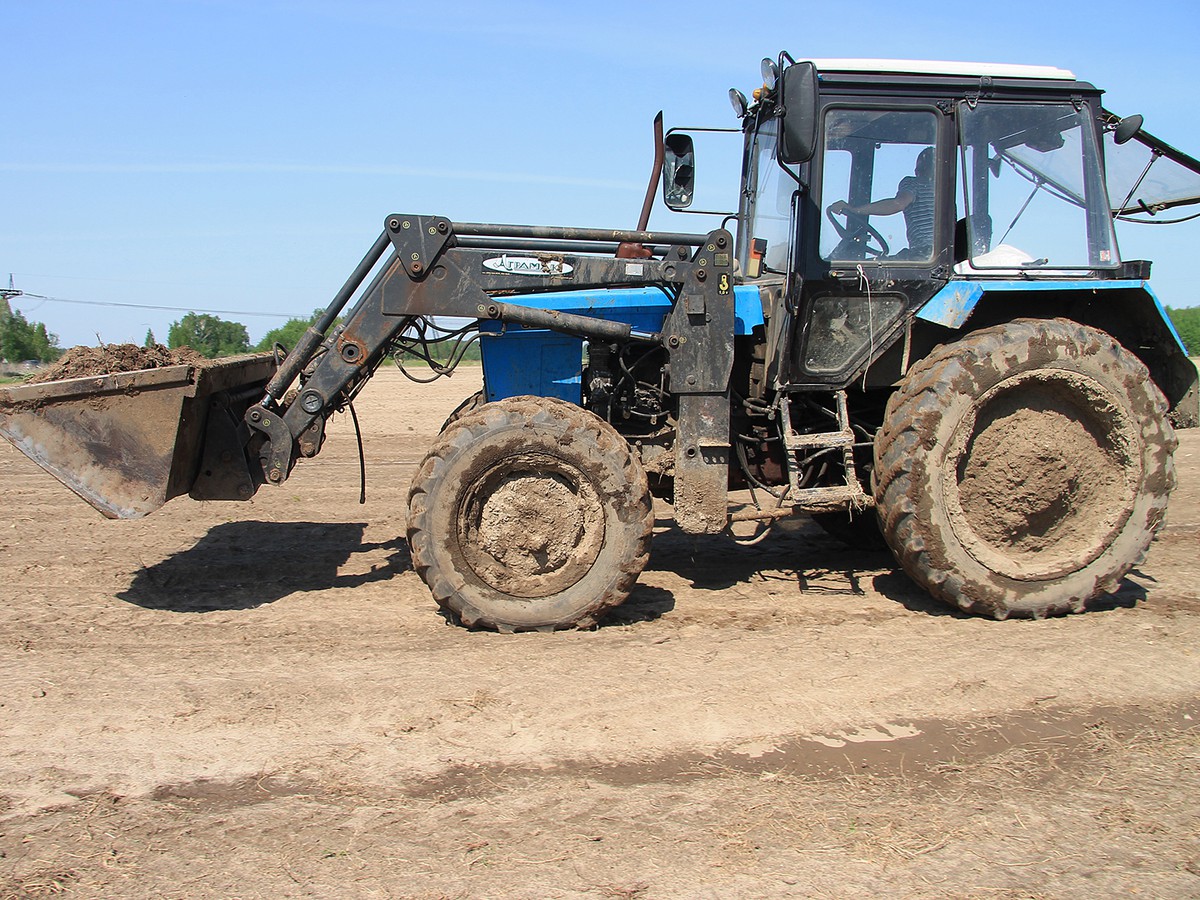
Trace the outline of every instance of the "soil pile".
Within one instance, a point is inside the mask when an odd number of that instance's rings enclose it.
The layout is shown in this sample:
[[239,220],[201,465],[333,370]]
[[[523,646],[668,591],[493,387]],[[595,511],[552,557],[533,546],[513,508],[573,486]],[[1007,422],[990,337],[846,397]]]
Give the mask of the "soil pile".
[[78,346],[69,349],[51,366],[29,379],[27,383],[35,384],[72,378],[100,376],[121,372],[142,370],[183,364],[202,365],[209,362],[203,355],[187,347],[172,350],[157,344],[150,347],[142,347],[132,344],[108,344],[96,347]]

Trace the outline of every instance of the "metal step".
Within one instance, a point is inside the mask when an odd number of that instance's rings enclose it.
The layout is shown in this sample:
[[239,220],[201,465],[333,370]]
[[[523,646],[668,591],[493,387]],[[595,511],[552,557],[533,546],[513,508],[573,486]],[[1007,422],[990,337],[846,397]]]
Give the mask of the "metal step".
[[[794,507],[826,507],[850,504],[857,506],[869,505],[873,500],[863,490],[858,478],[854,458],[855,435],[849,421],[847,399],[844,391],[836,391],[835,396],[838,430],[826,432],[800,433],[793,430],[787,394],[780,396],[780,422],[783,441],[788,453],[789,499]],[[840,451],[847,480],[845,484],[803,489],[798,482],[804,457],[814,451]]]

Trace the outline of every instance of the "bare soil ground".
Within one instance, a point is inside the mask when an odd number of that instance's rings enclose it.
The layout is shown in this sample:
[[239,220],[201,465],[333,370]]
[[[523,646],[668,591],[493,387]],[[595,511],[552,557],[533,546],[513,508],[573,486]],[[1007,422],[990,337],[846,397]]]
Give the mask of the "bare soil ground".
[[650,563],[629,603],[597,631],[505,636],[447,626],[411,567],[403,536],[407,483],[442,420],[479,382],[470,370],[428,388],[409,384],[394,371],[381,372],[358,402],[368,458],[368,504],[358,506],[357,461],[350,423],[338,418],[322,457],[302,463],[288,483],[241,505],[176,500],[148,519],[110,523],[0,441],[0,898],[583,897],[1200,897],[1200,431],[1181,432],[1179,483],[1165,531],[1120,591],[1080,616],[1037,622],[965,618],[923,597],[883,554],[848,552],[805,519],[746,549],[726,537],[688,538],[659,520]]

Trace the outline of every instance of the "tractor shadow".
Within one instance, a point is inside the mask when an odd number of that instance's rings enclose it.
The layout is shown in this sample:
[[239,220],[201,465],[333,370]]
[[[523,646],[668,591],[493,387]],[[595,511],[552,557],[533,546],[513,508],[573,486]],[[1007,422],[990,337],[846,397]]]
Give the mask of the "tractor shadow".
[[1119,609],[1132,609],[1148,601],[1150,589],[1140,582],[1148,582],[1152,587],[1158,583],[1156,579],[1134,568],[1119,584],[1116,591],[1101,596],[1089,602],[1086,607],[1085,612],[1104,612]]
[[[263,522],[252,521],[218,524],[193,546],[136,572],[128,589],[116,595],[122,600],[149,609],[191,613],[254,609],[296,593],[334,588],[349,588],[389,579],[412,566],[407,545],[403,538],[380,544],[364,544],[365,523]],[[366,573],[338,574],[354,555],[380,550],[389,552],[382,565],[376,561]]]
[[[767,576],[795,581],[800,597],[827,594],[858,596],[876,594],[910,612],[929,616],[971,620],[978,619],[931,597],[904,573],[888,550],[850,548],[804,517],[776,527],[763,541],[747,546],[736,542],[727,534],[690,536],[671,526],[656,529],[648,571],[670,572],[689,582],[694,589],[720,591]],[[1120,582],[1117,591],[1094,599],[1084,609],[1088,613],[1134,608],[1147,599],[1149,590],[1142,583],[1154,580],[1136,569]],[[674,606],[673,599],[658,599],[649,604],[660,615]],[[669,526],[669,522],[660,519],[659,526]]]
[[[843,579],[842,589],[851,593],[863,593],[867,582],[882,569],[894,569],[894,559],[887,550],[853,550],[829,535],[808,519],[798,518],[777,526],[759,542],[742,544],[727,533],[715,535],[688,535],[674,527],[656,528],[648,571],[671,572],[686,580],[696,589],[718,591],[751,581],[764,572],[792,572],[801,588],[817,590],[831,575]],[[908,581],[911,592],[917,593],[918,589]],[[664,520],[659,520],[659,526],[670,525]]]
[[859,595],[877,593],[910,609],[936,615],[958,614],[931,599],[898,569],[888,550],[850,548],[808,519],[800,518],[776,527],[758,543],[740,543],[729,535],[688,535],[673,527],[656,529],[647,571],[672,572],[697,590],[720,591],[766,578],[794,582],[801,597],[820,594]]
[[609,613],[598,623],[598,627],[623,626],[644,622],[652,622],[675,609],[676,604],[674,595],[666,589],[636,583],[627,600]]
[[[960,619],[975,620],[980,616],[965,613],[931,597],[920,588],[898,568],[891,572],[874,576],[873,587],[878,593],[904,606],[907,610],[933,616],[947,616]],[[1094,598],[1085,605],[1083,614],[1107,612],[1119,609],[1132,609],[1145,602],[1149,595],[1148,590],[1132,578],[1154,581],[1135,570],[1120,582],[1116,591]],[[1014,616],[1010,621],[1028,621]]]

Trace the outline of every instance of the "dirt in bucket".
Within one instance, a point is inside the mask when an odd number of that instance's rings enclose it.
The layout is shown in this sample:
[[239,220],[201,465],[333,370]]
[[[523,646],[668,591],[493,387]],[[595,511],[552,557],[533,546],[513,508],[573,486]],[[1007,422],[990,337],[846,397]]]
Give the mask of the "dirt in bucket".
[[70,348],[51,366],[29,379],[26,383],[34,384],[73,378],[97,376],[184,364],[205,365],[211,361],[196,351],[186,347],[171,349],[159,344],[144,348],[133,344],[105,344],[96,347],[78,346]]

